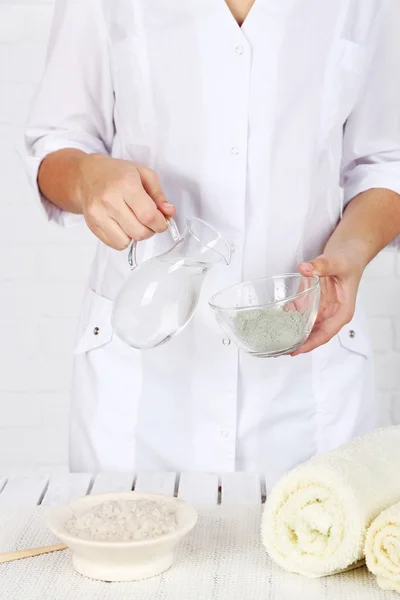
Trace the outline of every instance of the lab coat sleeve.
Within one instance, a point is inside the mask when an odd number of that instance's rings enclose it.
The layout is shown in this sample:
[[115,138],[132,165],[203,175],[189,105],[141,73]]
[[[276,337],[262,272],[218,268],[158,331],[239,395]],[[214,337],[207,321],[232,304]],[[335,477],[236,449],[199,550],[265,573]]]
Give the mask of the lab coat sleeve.
[[365,84],[356,107],[346,123],[344,133],[341,181],[344,191],[344,200],[345,204],[360,193],[373,188],[387,188],[400,194],[400,26],[400,0],[390,0],[384,3],[382,19],[376,31],[376,40],[372,48]]
[[110,154],[114,132],[113,116],[114,98],[109,59],[107,34],[102,12],[102,3],[97,0],[56,0],[54,17],[45,71],[43,79],[35,99],[25,135],[27,150],[27,166],[28,174],[48,218],[66,227],[83,220],[82,215],[72,215],[60,209],[41,194],[37,184],[38,171],[42,161],[48,154],[64,148],[76,148],[88,153]]

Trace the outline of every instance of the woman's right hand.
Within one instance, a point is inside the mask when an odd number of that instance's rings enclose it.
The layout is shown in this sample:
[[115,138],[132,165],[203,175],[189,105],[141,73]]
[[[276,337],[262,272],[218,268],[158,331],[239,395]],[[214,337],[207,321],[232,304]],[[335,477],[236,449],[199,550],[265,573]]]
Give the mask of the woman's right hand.
[[128,247],[132,240],[139,241],[147,239],[157,233],[161,233],[167,229],[166,218],[175,216],[175,207],[169,203],[163,193],[157,174],[152,170],[129,161],[114,159],[104,155],[86,154],[80,158],[77,182],[77,191],[84,216],[91,231],[105,244],[117,250],[122,250]]

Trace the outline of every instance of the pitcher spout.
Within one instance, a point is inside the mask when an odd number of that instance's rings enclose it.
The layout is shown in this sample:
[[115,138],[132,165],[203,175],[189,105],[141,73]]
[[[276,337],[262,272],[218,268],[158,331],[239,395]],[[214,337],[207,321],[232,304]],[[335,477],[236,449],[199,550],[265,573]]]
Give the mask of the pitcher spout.
[[234,248],[227,238],[216,229],[201,219],[195,218],[189,218],[187,221],[187,230],[192,240],[197,242],[197,250],[201,255],[201,261],[208,264],[210,268],[216,264],[223,262],[227,265],[230,265]]

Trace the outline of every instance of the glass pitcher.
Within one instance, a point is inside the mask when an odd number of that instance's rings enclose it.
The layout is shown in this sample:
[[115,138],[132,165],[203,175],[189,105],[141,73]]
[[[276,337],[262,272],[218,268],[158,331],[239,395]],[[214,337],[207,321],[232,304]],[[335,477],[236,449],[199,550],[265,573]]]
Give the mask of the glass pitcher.
[[138,266],[136,256],[136,242],[132,244],[129,255],[129,261],[133,270],[129,278],[121,290],[114,303],[112,321],[114,331],[125,343],[136,349],[151,349],[163,344],[176,335],[189,323],[197,305],[203,280],[208,271],[215,265],[222,262],[230,264],[233,248],[221,233],[205,222],[196,218],[187,219],[185,233],[181,236],[173,219],[168,219],[168,228],[175,244],[169,251],[150,259]]

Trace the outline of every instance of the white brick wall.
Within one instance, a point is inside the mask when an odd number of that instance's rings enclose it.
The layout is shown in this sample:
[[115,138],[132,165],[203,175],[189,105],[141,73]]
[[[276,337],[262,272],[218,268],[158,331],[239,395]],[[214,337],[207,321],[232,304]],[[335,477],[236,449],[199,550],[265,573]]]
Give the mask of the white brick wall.
[[71,374],[71,358],[84,284],[94,249],[94,239],[84,228],[64,231],[47,223],[35,202],[15,148],[22,148],[22,135],[32,95],[41,76],[46,52],[46,45],[52,14],[52,1],[0,0],[0,262],[0,472],[8,469],[41,468],[51,471],[63,468],[67,461],[68,392]]
[[[64,469],[67,458],[68,391],[71,372],[71,354],[84,284],[94,247],[93,239],[85,228],[63,231],[45,221],[34,201],[15,149],[21,147],[21,137],[31,97],[40,78],[46,51],[46,43],[52,11],[52,0],[0,0],[0,280],[0,470],[32,468],[54,470]],[[377,360],[377,371],[383,423],[400,422],[400,255],[389,251],[381,254],[369,268],[363,285]]]

